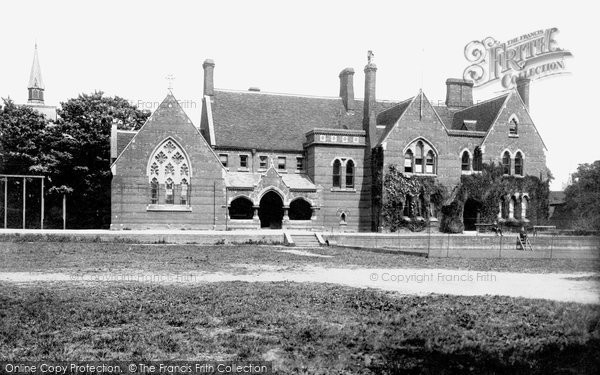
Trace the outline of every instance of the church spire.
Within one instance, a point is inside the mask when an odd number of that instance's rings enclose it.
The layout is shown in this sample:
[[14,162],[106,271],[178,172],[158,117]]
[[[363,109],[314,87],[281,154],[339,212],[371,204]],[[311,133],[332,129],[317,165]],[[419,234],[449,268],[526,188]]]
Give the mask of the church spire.
[[29,95],[28,96],[28,103],[33,104],[44,104],[44,91],[45,87],[42,78],[38,55],[37,47],[37,43],[35,43],[34,58],[31,70],[28,88]]

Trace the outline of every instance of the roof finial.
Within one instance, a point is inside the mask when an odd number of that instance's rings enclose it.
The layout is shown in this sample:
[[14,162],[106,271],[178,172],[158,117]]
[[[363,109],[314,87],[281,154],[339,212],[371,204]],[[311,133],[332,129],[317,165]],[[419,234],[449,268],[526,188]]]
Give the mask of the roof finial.
[[368,60],[368,64],[374,63],[374,54],[372,50],[369,50],[367,56]]
[[166,76],[166,79],[169,81],[168,90],[171,92],[173,88],[173,82],[175,79],[175,78],[173,74],[170,74]]

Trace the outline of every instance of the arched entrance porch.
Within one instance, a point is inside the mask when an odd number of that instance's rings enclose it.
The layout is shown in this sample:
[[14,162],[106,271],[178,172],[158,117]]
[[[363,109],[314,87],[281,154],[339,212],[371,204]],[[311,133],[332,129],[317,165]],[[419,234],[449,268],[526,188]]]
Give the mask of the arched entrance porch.
[[283,204],[282,197],[274,191],[269,191],[261,198],[258,211],[261,228],[280,229],[282,228],[283,214],[284,216]]

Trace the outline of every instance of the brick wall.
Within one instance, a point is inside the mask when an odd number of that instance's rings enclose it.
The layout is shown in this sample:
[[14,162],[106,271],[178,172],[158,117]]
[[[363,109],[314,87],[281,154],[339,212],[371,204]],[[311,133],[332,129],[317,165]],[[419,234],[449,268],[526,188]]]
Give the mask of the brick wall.
[[[172,96],[168,96],[138,133],[130,144],[119,157],[113,166],[113,177],[111,187],[111,229],[185,228],[190,229],[208,229],[224,227],[225,215],[225,198],[223,176],[224,171],[211,149]],[[147,209],[150,202],[150,187],[147,172],[148,161],[155,149],[169,137],[183,149],[189,158],[191,174],[190,185],[190,209],[175,211],[181,208],[173,205],[173,209],[168,211],[154,211]],[[159,192],[165,194],[162,188]]]

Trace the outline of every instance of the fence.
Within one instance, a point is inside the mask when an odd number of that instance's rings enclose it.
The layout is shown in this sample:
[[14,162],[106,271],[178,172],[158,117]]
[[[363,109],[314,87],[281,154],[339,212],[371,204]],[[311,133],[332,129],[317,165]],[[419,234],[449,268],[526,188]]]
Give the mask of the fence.
[[429,231],[418,234],[395,233],[391,234],[369,233],[338,233],[330,232],[324,234],[325,239],[338,245],[352,247],[370,248],[394,252],[402,252],[431,257],[491,258],[528,258],[551,259],[600,259],[600,236],[567,236],[556,234],[540,234],[534,237],[531,233],[528,237],[534,251],[516,249],[518,234],[514,233],[506,233],[502,236],[488,233],[469,235],[436,233]]

